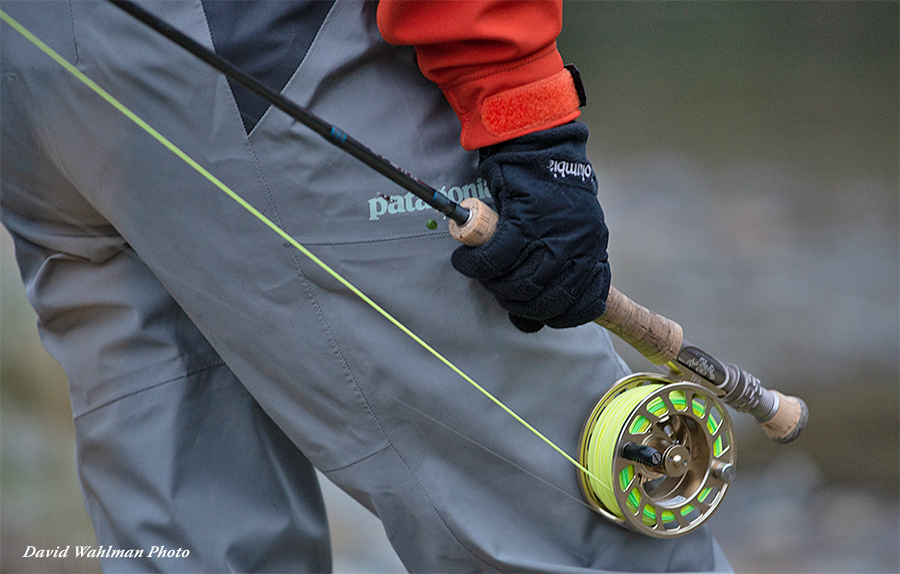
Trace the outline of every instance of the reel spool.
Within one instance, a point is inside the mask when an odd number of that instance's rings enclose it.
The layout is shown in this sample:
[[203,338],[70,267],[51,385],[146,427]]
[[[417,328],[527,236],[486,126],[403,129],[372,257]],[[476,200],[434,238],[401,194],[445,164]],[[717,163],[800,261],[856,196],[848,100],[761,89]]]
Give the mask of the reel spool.
[[582,430],[579,448],[579,462],[601,481],[579,472],[581,488],[588,503],[605,518],[642,534],[658,538],[672,538],[686,534],[703,524],[716,510],[735,475],[735,443],[732,422],[724,406],[711,390],[694,383],[672,381],[658,375],[642,373],[621,379],[596,403]]

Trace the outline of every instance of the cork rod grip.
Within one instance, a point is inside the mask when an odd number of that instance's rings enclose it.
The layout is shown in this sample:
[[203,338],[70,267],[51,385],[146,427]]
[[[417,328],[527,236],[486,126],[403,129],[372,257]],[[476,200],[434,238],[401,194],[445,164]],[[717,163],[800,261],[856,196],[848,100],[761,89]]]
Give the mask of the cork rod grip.
[[683,343],[683,331],[679,324],[667,318],[657,314],[636,303],[611,286],[607,300],[607,309],[602,316],[593,321],[604,327],[632,346],[651,362],[658,365],[671,361],[676,357]]
[[449,231],[453,238],[470,247],[477,247],[486,244],[495,232],[499,217],[497,213],[477,198],[466,198],[459,205],[470,210],[470,216],[464,225],[460,226],[452,219],[449,224]]

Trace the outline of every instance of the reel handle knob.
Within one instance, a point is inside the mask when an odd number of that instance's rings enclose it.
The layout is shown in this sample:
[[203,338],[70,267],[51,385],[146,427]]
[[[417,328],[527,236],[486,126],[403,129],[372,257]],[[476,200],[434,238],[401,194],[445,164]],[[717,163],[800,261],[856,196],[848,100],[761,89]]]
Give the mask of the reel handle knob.
[[662,454],[656,449],[652,447],[631,442],[628,442],[623,445],[622,452],[622,456],[627,459],[644,464],[650,467],[658,467],[662,462]]

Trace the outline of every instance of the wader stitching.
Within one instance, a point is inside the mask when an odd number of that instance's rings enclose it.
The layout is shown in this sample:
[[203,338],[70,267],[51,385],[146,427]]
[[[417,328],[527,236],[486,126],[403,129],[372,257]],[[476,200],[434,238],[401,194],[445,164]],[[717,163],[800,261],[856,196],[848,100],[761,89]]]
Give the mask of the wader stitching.
[[428,495],[426,490],[422,484],[418,479],[399,451],[389,440],[388,445],[381,449],[373,453],[341,467],[329,470],[322,470],[321,472],[326,475],[336,473],[347,469],[389,450],[393,451],[404,467],[427,502],[432,511],[453,540],[463,549],[476,560],[483,564],[497,570],[497,566],[488,562],[483,558],[477,555],[464,544],[453,532],[433,503]]
[[194,369],[176,377],[160,382],[148,386],[126,394],[90,409],[76,416],[73,420],[77,420],[84,416],[99,410],[116,402],[159,387],[170,383],[182,380],[205,371],[227,366],[224,362],[220,362]]
[[75,65],[79,65],[80,59],[78,48],[78,43],[76,39],[75,28],[74,8],[73,5],[72,0],[69,0],[69,11],[72,28],[72,39],[73,45],[75,52],[75,61],[72,63]]
[[[304,62],[309,58],[309,55],[313,50],[319,37],[335,10],[336,0],[330,0],[332,4],[315,35],[303,57],[294,72],[289,78],[281,90],[280,94],[285,94],[288,88],[303,66]],[[259,120],[248,133],[248,137],[256,131],[259,125],[263,123],[263,119],[275,110],[280,111],[271,104],[265,111]]]
[[458,545],[472,556],[475,560],[500,572],[504,571],[476,554],[465,545],[454,533],[435,506],[428,495],[427,491],[407,463],[397,448],[391,445],[391,449],[394,451],[424,497],[432,511],[451,537]]
[[[383,439],[390,445],[390,441],[384,428],[371,406],[366,396],[357,382],[349,365],[346,361],[326,318],[324,313],[316,298],[311,285],[302,270],[301,262],[297,250],[291,249],[291,257],[295,264],[295,269],[304,286],[308,298],[325,333],[326,338],[331,346],[334,355],[345,374],[346,380],[352,384],[363,403],[366,410],[370,415],[378,428]],[[284,228],[279,212],[262,169],[259,163],[249,136],[245,136],[245,141],[264,191],[268,204],[272,210],[272,219],[279,227]]]
[[321,470],[322,473],[327,475],[327,474],[339,472],[347,469],[369,459],[374,457],[383,452],[390,449],[393,449],[393,445],[388,444],[374,452],[359,459],[342,466],[333,469],[325,470]]
[[303,241],[304,245],[329,246],[361,245],[391,242],[396,242],[414,240],[435,237],[440,237],[449,236],[449,230],[442,232],[435,232],[397,237],[374,239],[367,239],[347,241],[325,241],[321,242],[309,241]]

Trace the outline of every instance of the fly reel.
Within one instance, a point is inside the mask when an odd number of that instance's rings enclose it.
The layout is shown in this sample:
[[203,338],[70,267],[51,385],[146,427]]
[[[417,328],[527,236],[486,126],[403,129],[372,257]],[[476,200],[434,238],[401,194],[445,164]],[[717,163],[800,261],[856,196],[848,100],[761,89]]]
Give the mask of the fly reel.
[[724,406],[711,390],[695,383],[678,382],[656,375],[643,373],[621,379],[596,403],[582,430],[579,448],[579,461],[594,477],[579,471],[581,488],[588,503],[605,518],[645,535],[658,538],[672,538],[688,533],[703,524],[716,510],[735,475],[735,443],[732,422]]

